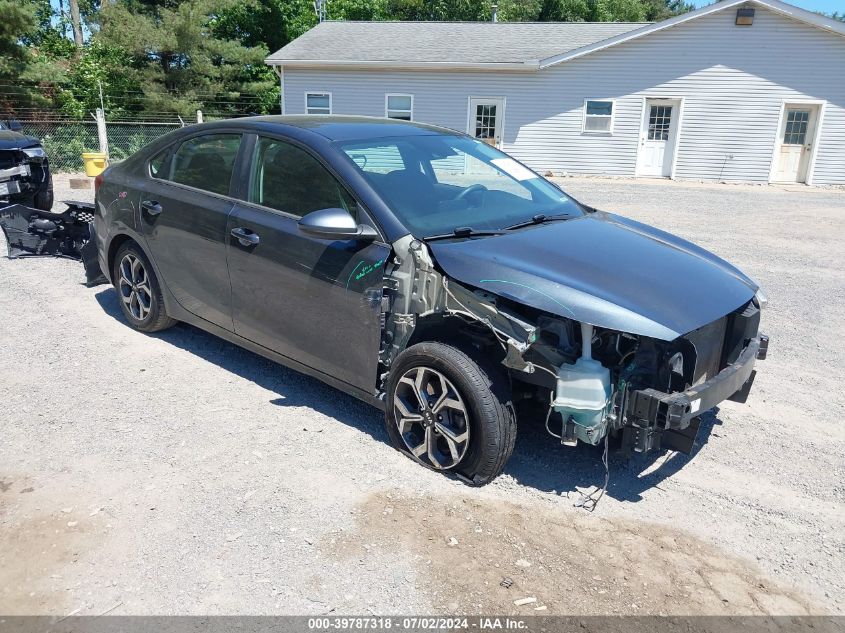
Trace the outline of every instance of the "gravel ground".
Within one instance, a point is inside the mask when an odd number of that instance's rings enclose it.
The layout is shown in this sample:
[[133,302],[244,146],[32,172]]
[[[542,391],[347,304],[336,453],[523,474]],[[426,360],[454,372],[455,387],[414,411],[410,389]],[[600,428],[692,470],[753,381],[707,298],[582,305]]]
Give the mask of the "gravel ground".
[[[124,326],[112,288],[85,288],[80,264],[61,259],[0,260],[0,390],[4,421],[0,445],[0,613],[113,614],[516,613],[635,613],[845,613],[845,436],[840,378],[845,374],[845,270],[845,191],[574,178],[562,180],[566,190],[593,206],[614,210],[687,237],[735,263],[760,281],[772,300],[762,325],[773,341],[747,405],[728,403],[707,415],[693,456],[670,454],[611,461],[610,488],[593,515],[572,506],[580,493],[603,481],[595,450],[556,446],[538,424],[521,426],[516,449],[504,475],[484,489],[472,489],[418,467],[388,446],[379,413],[352,398],[185,325],[148,337]],[[90,199],[92,191],[68,191],[59,179],[56,199]],[[534,596],[538,601],[516,607],[513,600]]]

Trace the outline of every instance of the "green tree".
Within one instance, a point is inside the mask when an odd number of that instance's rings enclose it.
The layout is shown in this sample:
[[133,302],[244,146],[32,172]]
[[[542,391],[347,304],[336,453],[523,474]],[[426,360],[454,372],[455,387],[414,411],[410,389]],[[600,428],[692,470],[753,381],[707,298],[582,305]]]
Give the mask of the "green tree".
[[54,98],[57,105],[65,115],[80,119],[88,117],[90,112],[101,106],[101,89],[102,91],[102,104],[111,119],[124,118],[136,115],[142,111],[144,102],[142,89],[137,72],[126,72],[132,69],[134,61],[131,55],[123,49],[108,45],[99,38],[95,38],[84,50],[67,72],[67,78],[58,89]]
[[639,0],[589,0],[590,10],[589,21],[596,22],[609,22],[613,21],[626,22],[641,22],[646,20],[646,10],[644,4]]
[[615,21],[633,22],[662,20],[695,9],[694,5],[684,0],[502,0],[499,4],[499,16],[504,21],[590,21],[594,22]]
[[34,6],[7,0],[0,0],[0,14],[3,18],[0,22],[0,74],[7,77],[22,69],[29,57],[29,52],[22,40],[22,35],[35,29],[36,23]]
[[34,3],[9,0],[0,0],[0,79],[0,112],[8,116],[17,116],[22,109],[34,106],[44,102],[39,90],[33,86],[34,81],[47,81],[56,79],[55,70],[47,58],[29,45],[29,41],[33,34],[37,32],[39,23],[37,7]]
[[[142,86],[144,107],[148,112],[190,115],[210,102],[225,115],[257,110],[253,104],[242,106],[242,94],[271,93],[278,82],[263,62],[269,50],[264,44],[245,45],[240,41],[227,36],[232,30],[231,23],[224,28],[225,18],[237,5],[236,0],[189,0],[185,2],[138,0],[108,2],[100,11],[100,31],[96,38],[106,46],[126,51],[132,60],[128,73]],[[220,36],[218,24],[227,35]]]
[[679,14],[686,13],[695,9],[695,5],[684,0],[641,0],[645,9],[645,19],[649,21],[660,21]]
[[238,41],[245,46],[252,47],[264,45],[270,51],[276,51],[314,26],[317,21],[311,0],[256,0],[253,2],[232,4],[220,12],[215,21],[214,30],[218,37]]
[[388,19],[398,20],[419,21],[485,21],[490,20],[492,3],[488,0],[387,0],[386,12]]

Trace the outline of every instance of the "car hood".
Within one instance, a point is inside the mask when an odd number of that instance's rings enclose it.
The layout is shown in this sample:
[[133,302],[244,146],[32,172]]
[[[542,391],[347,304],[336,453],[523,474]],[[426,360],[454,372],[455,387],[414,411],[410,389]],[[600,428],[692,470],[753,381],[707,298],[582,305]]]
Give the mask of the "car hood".
[[750,301],[758,287],[753,281],[728,263],[696,245],[649,226],[610,213],[596,212],[576,218],[523,229],[495,237],[429,244],[435,258],[447,275],[460,282],[547,312],[602,327],[664,340],[671,340],[720,318]]
[[39,145],[39,140],[35,138],[16,132],[8,130],[0,130],[0,150],[19,149]]

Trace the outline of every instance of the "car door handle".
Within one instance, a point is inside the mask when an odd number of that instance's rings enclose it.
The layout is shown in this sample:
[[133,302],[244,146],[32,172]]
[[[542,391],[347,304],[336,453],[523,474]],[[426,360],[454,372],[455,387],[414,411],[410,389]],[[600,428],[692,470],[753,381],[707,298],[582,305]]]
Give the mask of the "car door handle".
[[249,229],[241,227],[231,229],[231,235],[236,238],[242,246],[255,246],[259,244],[260,239],[258,235]]
[[141,203],[142,209],[152,216],[156,216],[162,213],[163,209],[161,205],[156,201],[152,201],[146,200]]

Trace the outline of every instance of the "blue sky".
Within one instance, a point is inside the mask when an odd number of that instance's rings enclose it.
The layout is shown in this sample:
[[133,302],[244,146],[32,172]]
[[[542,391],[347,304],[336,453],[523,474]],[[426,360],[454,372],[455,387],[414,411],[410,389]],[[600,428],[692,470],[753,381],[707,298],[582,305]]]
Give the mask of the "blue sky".
[[[792,4],[808,10],[824,12],[829,14],[834,12],[845,13],[845,0],[784,0]],[[711,0],[693,0],[698,8],[711,3]]]

